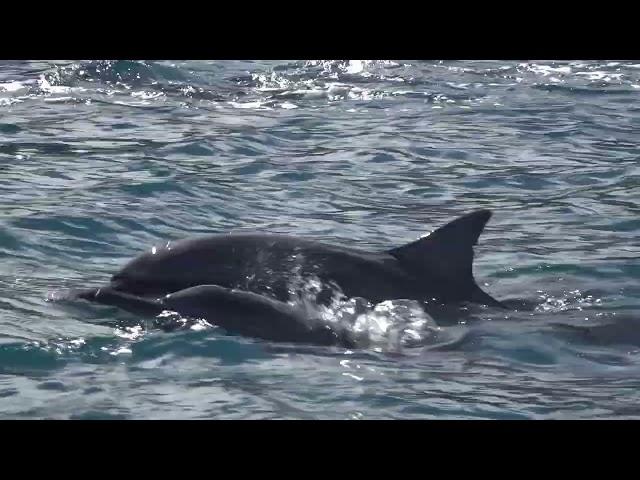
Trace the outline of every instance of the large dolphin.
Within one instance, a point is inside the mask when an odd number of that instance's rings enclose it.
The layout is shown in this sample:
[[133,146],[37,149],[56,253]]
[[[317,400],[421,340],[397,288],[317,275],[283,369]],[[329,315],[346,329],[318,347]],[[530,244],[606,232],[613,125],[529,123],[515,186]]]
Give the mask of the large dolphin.
[[[502,304],[483,291],[475,282],[472,271],[473,247],[492,213],[487,210],[479,210],[456,219],[414,242],[387,251],[369,252],[345,245],[334,245],[294,236],[262,233],[216,234],[177,241],[158,246],[132,260],[111,278],[110,289],[141,296],[162,295],[199,285],[212,284],[268,295],[282,301],[289,300],[291,293],[300,286],[301,280],[316,277],[325,286],[337,286],[346,297],[360,297],[375,303],[393,299],[410,299],[437,305],[468,302],[502,307]],[[330,290],[326,288],[323,293],[324,299]]]
[[117,307],[134,314],[144,316],[157,316],[164,311],[173,311],[185,317],[203,319],[212,324],[221,327],[228,333],[278,342],[305,343],[326,346],[338,346],[353,348],[357,345],[347,330],[337,325],[331,326],[320,319],[308,316],[304,311],[292,305],[249,292],[229,289],[214,285],[199,285],[154,299],[149,299],[118,291],[108,287],[72,291],[67,298],[81,298],[97,303]]

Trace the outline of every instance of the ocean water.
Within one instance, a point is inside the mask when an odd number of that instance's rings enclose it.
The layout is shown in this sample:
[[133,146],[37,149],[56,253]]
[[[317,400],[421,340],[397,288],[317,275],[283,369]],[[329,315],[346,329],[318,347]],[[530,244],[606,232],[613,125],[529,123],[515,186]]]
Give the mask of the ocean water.
[[[406,61],[3,61],[0,65],[0,418],[263,419],[563,419],[640,418],[640,410],[640,63],[620,61]],[[515,306],[509,312],[480,307],[462,311],[453,322],[428,317],[404,299],[387,302],[355,319],[354,327],[372,339],[369,347],[353,350],[272,343],[230,335],[216,327],[198,324],[168,332],[115,309],[80,302],[69,304],[44,301],[56,289],[101,285],[130,258],[158,243],[211,232],[254,231],[286,233],[378,251],[406,244],[461,215],[482,207],[494,211],[475,251],[474,274],[488,293]],[[340,315],[340,304],[327,315]]]

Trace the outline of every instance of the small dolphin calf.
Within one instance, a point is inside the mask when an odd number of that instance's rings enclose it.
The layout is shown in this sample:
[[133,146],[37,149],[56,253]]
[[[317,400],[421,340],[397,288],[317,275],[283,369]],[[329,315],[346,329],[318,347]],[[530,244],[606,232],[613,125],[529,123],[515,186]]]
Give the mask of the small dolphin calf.
[[223,328],[228,333],[278,342],[305,343],[326,346],[341,346],[354,349],[355,343],[348,335],[346,330],[333,328],[317,319],[309,318],[302,312],[291,305],[253,293],[227,289],[213,285],[201,285],[176,292],[157,299],[148,299],[117,291],[109,287],[73,291],[67,298],[82,298],[93,302],[117,307],[134,314],[146,316],[156,316],[166,310],[174,311],[183,316],[202,319],[212,324]]
[[[132,260],[111,278],[110,289],[141,296],[162,295],[200,285],[217,285],[271,296],[283,302],[290,298],[292,286],[297,280],[316,277],[325,286],[336,286],[348,297],[360,297],[376,303],[386,300],[407,299],[442,305],[464,302],[470,302],[502,307],[500,303],[478,287],[472,274],[473,248],[491,215],[489,210],[479,210],[459,218],[439,228],[427,236],[406,245],[383,252],[369,252],[348,246],[333,245],[293,236],[272,234],[218,234],[172,242],[158,246]],[[332,290],[326,287],[324,293]]]

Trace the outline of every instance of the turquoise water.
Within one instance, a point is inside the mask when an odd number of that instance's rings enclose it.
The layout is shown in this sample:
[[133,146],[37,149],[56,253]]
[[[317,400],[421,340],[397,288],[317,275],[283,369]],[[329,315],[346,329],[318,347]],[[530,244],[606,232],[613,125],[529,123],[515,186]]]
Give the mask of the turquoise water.
[[[298,418],[302,419],[447,418],[640,418],[640,242],[640,63],[619,61],[559,62],[320,61],[4,62],[0,71],[0,418]],[[372,338],[372,347],[355,351],[270,343],[227,335],[212,326],[164,332],[114,309],[94,305],[45,303],[46,294],[56,289],[100,285],[128,259],[155,244],[196,234],[255,230],[293,234],[375,250],[402,245],[463,214],[482,207],[495,212],[476,249],[475,277],[493,297],[523,306],[507,313],[483,308],[462,313],[456,322],[422,318],[413,342],[398,341],[396,327],[411,324],[417,315],[411,304],[401,300],[376,306],[376,312],[359,320],[358,327]]]

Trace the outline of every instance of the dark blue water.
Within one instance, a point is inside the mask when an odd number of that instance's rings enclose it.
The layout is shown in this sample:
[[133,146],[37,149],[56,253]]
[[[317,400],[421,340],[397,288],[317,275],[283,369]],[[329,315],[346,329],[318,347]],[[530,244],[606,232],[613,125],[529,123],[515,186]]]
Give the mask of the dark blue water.
[[[618,61],[560,62],[315,61],[311,62],[103,62],[2,62],[0,71],[0,418],[497,418],[640,418],[640,383],[640,63]],[[482,207],[495,212],[476,249],[475,277],[492,296],[524,306],[506,313],[488,309],[461,312],[459,321],[442,323],[419,313],[409,301],[386,302],[357,320],[355,327],[371,338],[371,348],[352,350],[274,344],[227,335],[218,329],[200,325],[165,333],[140,319],[123,327],[111,322],[126,317],[114,309],[81,303],[74,305],[45,302],[48,292],[62,288],[99,285],[131,257],[157,244],[195,234],[253,230],[288,233],[370,249],[385,249],[407,243],[460,215]]]

